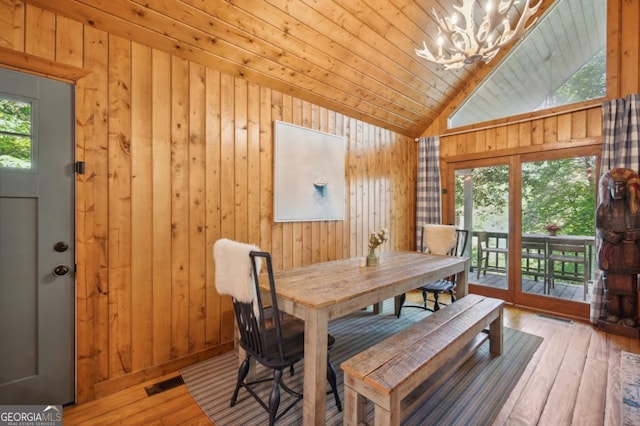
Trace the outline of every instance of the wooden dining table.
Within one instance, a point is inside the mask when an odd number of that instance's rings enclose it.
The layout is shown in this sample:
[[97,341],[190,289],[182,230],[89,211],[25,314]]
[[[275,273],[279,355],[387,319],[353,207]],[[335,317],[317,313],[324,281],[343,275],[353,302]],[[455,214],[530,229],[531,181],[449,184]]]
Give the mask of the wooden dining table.
[[[326,408],[326,385],[328,321],[395,297],[396,309],[401,295],[422,285],[455,274],[457,286],[457,297],[466,296],[468,289],[467,272],[469,268],[469,258],[430,255],[411,251],[393,251],[380,254],[379,266],[372,267],[360,267],[360,257],[319,263],[275,272],[275,280],[279,309],[305,321],[303,425],[324,425]],[[261,289],[268,293],[268,283]]]

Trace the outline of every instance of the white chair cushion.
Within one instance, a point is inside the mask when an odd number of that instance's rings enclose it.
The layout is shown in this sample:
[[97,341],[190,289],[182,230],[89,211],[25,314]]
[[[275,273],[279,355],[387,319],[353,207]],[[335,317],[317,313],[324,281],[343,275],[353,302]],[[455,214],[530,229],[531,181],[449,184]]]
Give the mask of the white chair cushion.
[[456,229],[454,225],[446,225],[428,224],[423,226],[423,250],[428,253],[440,255],[446,255],[455,247],[456,241]]

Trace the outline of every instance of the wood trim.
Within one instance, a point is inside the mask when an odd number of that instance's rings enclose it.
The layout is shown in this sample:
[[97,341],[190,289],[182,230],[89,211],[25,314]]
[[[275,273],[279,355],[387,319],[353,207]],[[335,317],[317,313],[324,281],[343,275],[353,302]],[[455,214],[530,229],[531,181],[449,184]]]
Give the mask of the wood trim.
[[88,75],[90,71],[73,66],[54,61],[54,60],[43,58],[26,53],[3,47],[0,47],[0,65],[6,68],[18,71],[63,81],[74,84],[82,78]]
[[606,80],[607,98],[612,99],[619,97],[620,91],[621,68],[620,67],[621,60],[620,56],[622,38],[621,29],[621,5],[622,1],[618,0],[607,0],[607,16],[606,75]]
[[[505,157],[515,155],[521,155],[538,152],[542,151],[540,146],[524,146],[513,148],[507,148],[502,150],[481,152],[476,152],[468,154],[441,157],[441,163],[446,163],[450,164],[454,163],[500,157]],[[562,150],[572,148],[598,145],[602,145],[602,138],[597,138],[594,137],[571,140],[571,139],[560,142],[553,142],[545,144],[544,150],[545,152],[557,150]]]
[[233,350],[234,342],[227,342],[227,343],[214,347],[151,367],[140,370],[130,374],[103,381],[95,385],[95,397],[100,398],[113,393],[143,382],[150,379],[168,374],[179,370],[185,367],[225,353]]
[[486,122],[463,126],[446,130],[439,136],[450,136],[484,130],[509,125],[519,124],[529,122],[535,119],[542,119],[595,108],[600,108],[605,98],[599,98],[578,103],[555,107],[539,111],[531,112],[493,120]]

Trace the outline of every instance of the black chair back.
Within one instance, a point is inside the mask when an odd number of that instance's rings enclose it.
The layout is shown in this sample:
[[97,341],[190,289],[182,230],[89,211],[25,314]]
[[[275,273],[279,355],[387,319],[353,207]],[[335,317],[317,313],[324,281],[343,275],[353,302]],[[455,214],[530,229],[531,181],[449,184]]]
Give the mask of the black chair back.
[[[271,257],[269,253],[252,251],[250,255],[252,266],[254,282],[256,293],[256,301],[259,314],[259,319],[255,314],[253,303],[244,303],[233,299],[233,303],[236,320],[240,336],[239,344],[245,351],[267,365],[285,365],[293,362],[286,350],[283,338],[284,334],[281,322],[281,317],[278,307]],[[260,275],[258,274],[257,259],[261,259],[266,269],[270,292],[270,304],[267,308],[264,304],[260,289]]]
[[464,229],[456,229],[456,244],[448,254],[448,255],[452,256],[463,257],[466,248],[468,237],[469,231]]

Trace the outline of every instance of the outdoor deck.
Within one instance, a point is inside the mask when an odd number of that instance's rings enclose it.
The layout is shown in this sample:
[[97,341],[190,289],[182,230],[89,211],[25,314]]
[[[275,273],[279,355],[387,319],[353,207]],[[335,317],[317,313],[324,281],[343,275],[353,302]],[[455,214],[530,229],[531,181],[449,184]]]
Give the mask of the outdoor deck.
[[[555,285],[547,296],[575,301],[579,302],[583,302],[583,284],[574,282],[569,283],[556,280]],[[491,287],[503,289],[507,289],[506,275],[491,272],[487,272],[486,275],[481,275],[478,280],[474,270],[470,275],[469,282],[473,284],[478,284]],[[532,279],[523,278],[522,284],[524,292],[542,295],[544,294],[544,282],[540,279],[536,281]],[[586,299],[586,303],[590,302],[592,293],[593,283],[589,281],[589,291]]]

